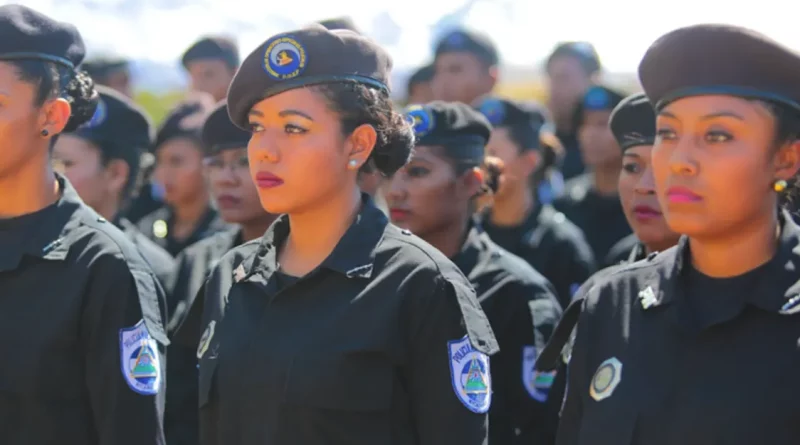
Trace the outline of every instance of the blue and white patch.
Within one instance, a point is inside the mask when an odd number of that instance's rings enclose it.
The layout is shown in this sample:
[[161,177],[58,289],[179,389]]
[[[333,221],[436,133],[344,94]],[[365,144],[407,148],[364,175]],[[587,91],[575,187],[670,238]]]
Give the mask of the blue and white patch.
[[479,105],[479,110],[493,126],[500,126],[504,120],[506,115],[505,108],[505,104],[501,101],[495,98],[487,98]]
[[611,110],[611,99],[607,91],[600,87],[592,87],[586,94],[584,98],[584,106],[587,111],[596,111]]
[[409,107],[406,112],[406,117],[408,121],[413,127],[414,132],[417,139],[421,138],[430,132],[434,128],[435,124],[433,115],[427,107],[416,105],[415,106]]
[[275,39],[268,44],[264,56],[264,68],[268,75],[274,79],[279,80],[285,80],[294,78],[300,75],[305,70],[307,63],[307,56],[305,48],[299,41],[287,36],[283,36]]
[[481,414],[489,411],[492,396],[490,366],[488,356],[474,349],[471,344],[469,338],[466,336],[461,339],[448,342],[448,348],[452,385],[457,397],[470,411]]
[[121,371],[124,378],[131,389],[137,393],[144,395],[154,395],[158,393],[161,384],[162,374],[157,342],[152,338],[142,320],[133,327],[120,329],[120,335]]
[[522,365],[522,377],[523,385],[532,398],[540,402],[546,402],[556,374],[555,371],[548,372],[536,371],[535,364],[538,354],[536,346],[524,346],[522,352],[523,356]]

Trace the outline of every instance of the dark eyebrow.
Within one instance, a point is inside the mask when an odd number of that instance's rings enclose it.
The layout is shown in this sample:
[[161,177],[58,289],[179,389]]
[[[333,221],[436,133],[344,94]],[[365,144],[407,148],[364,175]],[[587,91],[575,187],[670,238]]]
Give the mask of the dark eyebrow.
[[630,157],[641,158],[641,156],[636,153],[628,151],[626,151],[623,153],[623,157]]
[[297,110],[291,109],[286,109],[288,110],[283,110],[277,114],[281,117],[296,116],[298,116],[304,118],[308,120],[313,121],[314,119],[312,118],[307,114]]
[[[700,118],[700,120],[707,120],[722,117],[727,117],[732,118],[743,121],[745,120],[742,116],[731,111],[721,111],[708,114]],[[657,115],[664,117],[680,120],[675,115],[667,111],[662,111]]]
[[263,113],[255,109],[251,109],[248,113],[248,117],[249,116],[263,117]]

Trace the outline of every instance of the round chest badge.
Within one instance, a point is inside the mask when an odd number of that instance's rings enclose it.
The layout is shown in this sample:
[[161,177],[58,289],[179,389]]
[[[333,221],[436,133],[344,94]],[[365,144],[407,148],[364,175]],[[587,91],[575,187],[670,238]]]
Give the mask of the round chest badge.
[[156,220],[153,224],[152,228],[154,236],[162,239],[166,237],[168,233],[168,227],[167,223],[163,220]]
[[406,115],[409,122],[412,126],[416,137],[421,138],[431,131],[434,127],[434,120],[433,116],[427,108],[420,106],[413,106],[408,109]]
[[616,358],[611,358],[600,364],[591,382],[590,391],[591,396],[595,401],[600,401],[611,396],[621,379],[622,363]]
[[305,48],[298,42],[294,39],[289,37],[279,37],[271,42],[267,47],[265,54],[264,66],[266,71],[269,76],[277,80],[284,80],[293,78],[298,76],[302,73],[306,66],[307,61]]

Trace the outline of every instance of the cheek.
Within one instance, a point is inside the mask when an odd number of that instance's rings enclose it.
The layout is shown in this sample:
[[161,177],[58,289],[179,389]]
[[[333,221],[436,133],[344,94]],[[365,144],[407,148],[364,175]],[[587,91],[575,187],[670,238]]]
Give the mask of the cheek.
[[638,180],[638,176],[627,172],[623,170],[620,174],[619,178],[618,189],[621,203],[625,212],[629,212],[631,209],[635,186]]
[[668,177],[669,169],[669,163],[670,149],[666,146],[662,144],[656,143],[651,152],[651,168],[657,193],[666,187],[666,178]]

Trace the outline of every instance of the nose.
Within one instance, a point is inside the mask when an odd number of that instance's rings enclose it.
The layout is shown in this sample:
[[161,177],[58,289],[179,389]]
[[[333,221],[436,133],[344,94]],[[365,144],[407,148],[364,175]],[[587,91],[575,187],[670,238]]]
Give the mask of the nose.
[[643,173],[635,185],[634,189],[635,193],[643,195],[655,195],[655,182],[654,178],[653,169],[648,165],[645,169]]
[[693,176],[697,174],[698,167],[692,155],[695,145],[691,138],[683,137],[676,143],[670,155],[669,160],[670,171],[674,174],[684,176]]
[[248,157],[251,164],[256,164],[260,162],[273,163],[277,163],[280,159],[280,151],[275,142],[276,138],[270,137],[266,129],[262,133],[254,134],[249,141],[247,146],[248,150]]
[[404,182],[400,177],[401,173],[397,172],[391,177],[387,179],[388,183],[385,194],[387,200],[390,204],[395,203],[402,202],[405,198],[406,194],[406,190]]

